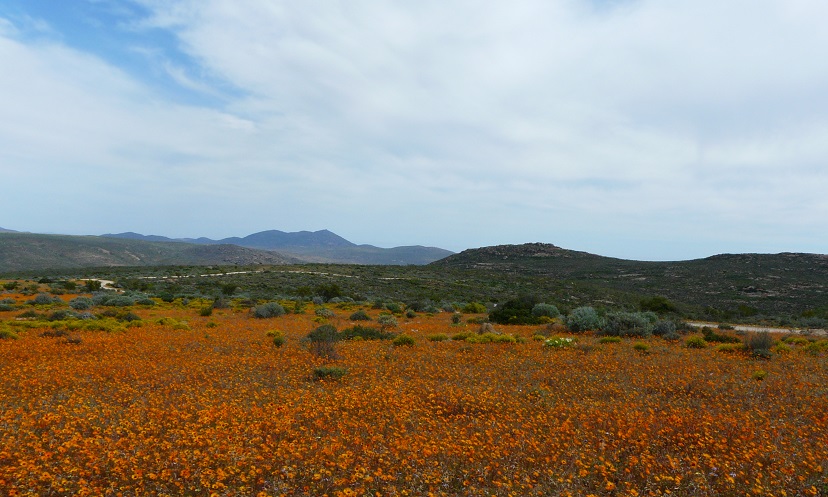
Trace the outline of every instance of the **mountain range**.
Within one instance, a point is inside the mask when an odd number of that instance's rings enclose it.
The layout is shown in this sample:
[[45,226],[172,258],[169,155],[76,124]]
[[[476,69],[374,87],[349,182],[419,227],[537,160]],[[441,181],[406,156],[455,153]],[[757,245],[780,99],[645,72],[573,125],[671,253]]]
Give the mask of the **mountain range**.
[[409,247],[381,248],[370,245],[357,245],[327,230],[312,232],[305,231],[290,233],[273,230],[219,240],[205,238],[189,239],[174,239],[162,236],[133,233],[107,234],[100,236],[79,236],[23,233],[0,228],[0,272],[89,267],[182,265],[264,265],[310,263],[333,263],[379,265],[395,265],[426,264],[452,254],[450,251],[432,247],[413,246]]

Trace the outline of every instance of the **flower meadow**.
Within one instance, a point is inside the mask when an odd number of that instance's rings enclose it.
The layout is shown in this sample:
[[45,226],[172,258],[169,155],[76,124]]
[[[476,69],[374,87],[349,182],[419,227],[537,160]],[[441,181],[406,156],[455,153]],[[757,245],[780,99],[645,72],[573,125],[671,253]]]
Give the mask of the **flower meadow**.
[[[325,322],[341,330],[354,325],[348,317],[362,307],[375,323],[379,311],[353,304],[333,306],[322,317],[310,303],[300,313],[256,320],[247,308],[233,307],[200,314],[204,302],[160,302],[128,307],[133,320],[19,320],[20,310],[0,312],[0,326],[11,332],[0,344],[0,495],[215,496],[593,495],[632,496],[828,495],[828,351],[805,339],[792,342],[766,360],[728,349],[686,347],[684,340],[628,339],[603,343],[589,333],[559,336],[568,346],[560,348],[532,338],[538,326],[495,326],[512,340],[429,339],[476,332],[477,324],[453,324],[451,313],[400,315],[394,332],[414,339],[400,347],[391,340],[350,339],[336,342],[336,355],[315,356],[304,337]],[[642,342],[649,346],[645,355],[633,346]]]

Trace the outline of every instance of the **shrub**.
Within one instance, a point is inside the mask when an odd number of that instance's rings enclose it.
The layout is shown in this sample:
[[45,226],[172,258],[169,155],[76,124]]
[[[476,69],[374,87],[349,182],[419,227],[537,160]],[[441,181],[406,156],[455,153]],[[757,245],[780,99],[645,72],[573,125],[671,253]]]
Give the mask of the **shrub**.
[[382,314],[378,317],[377,321],[383,331],[384,329],[397,327],[398,323],[396,319],[393,315],[387,314]]
[[610,343],[617,343],[621,342],[621,338],[616,336],[604,336],[599,339],[599,343],[603,344]]
[[213,311],[213,307],[212,306],[208,306],[200,309],[200,313],[199,311],[200,316],[204,317],[208,317],[212,315]]
[[135,300],[135,304],[137,305],[148,306],[152,306],[156,305],[156,302],[152,299],[148,297],[142,297]]
[[130,306],[134,304],[133,298],[123,295],[118,296],[114,296],[107,299],[103,304],[103,305],[115,307],[123,307]]
[[537,299],[530,296],[524,296],[510,300],[493,310],[489,315],[489,321],[500,324],[540,324],[542,319],[532,314],[532,310],[537,303]]
[[331,366],[322,366],[314,368],[313,372],[313,376],[314,380],[339,380],[347,374],[347,369],[341,367]]
[[335,327],[329,324],[325,324],[316,328],[307,335],[306,339],[310,341],[310,351],[315,356],[330,360],[336,360],[339,356],[336,350],[335,344],[339,339],[339,335]]
[[371,319],[370,317],[365,310],[361,309],[359,309],[353,313],[349,316],[349,320],[354,321],[370,321]]
[[282,306],[275,302],[269,302],[264,304],[253,307],[253,316],[256,318],[272,318],[281,316],[285,314],[285,310]]
[[461,310],[463,313],[470,314],[478,314],[487,312],[486,306],[477,302],[470,302],[463,306]]
[[451,321],[452,319],[452,324],[457,325],[458,325],[461,323],[462,317],[460,313],[454,313],[452,316]]
[[745,347],[753,356],[766,359],[771,357],[771,349],[775,343],[769,332],[759,332],[748,335],[745,339],[744,342]]
[[565,348],[574,346],[576,342],[575,338],[563,337],[552,337],[544,341],[544,346],[552,348]]
[[443,333],[440,333],[436,334],[432,334],[427,336],[426,338],[430,341],[438,342],[445,341],[449,339],[448,335]]
[[760,381],[764,380],[767,376],[768,372],[763,370],[759,370],[755,372],[754,372],[752,376],[752,378],[758,381]]
[[707,347],[707,343],[702,336],[690,336],[685,342],[686,347],[699,349]]
[[312,342],[334,342],[338,340],[339,336],[336,327],[330,324],[324,324],[311,331],[306,338]]
[[281,331],[274,331],[272,337],[273,335],[273,343],[275,347],[280,348],[286,341],[286,339],[284,335]]
[[649,348],[651,347],[647,344],[642,342],[638,342],[633,345],[633,349],[640,352],[645,354],[649,353]]
[[469,334],[465,340],[468,343],[478,344],[485,343],[515,343],[518,341],[516,337],[512,335],[502,334],[492,332],[488,332],[483,334]]
[[643,313],[616,312],[608,314],[600,330],[602,334],[614,336],[626,336],[647,337],[652,335],[653,325],[648,316]]
[[5,328],[0,328],[0,339],[18,339],[18,335],[16,333],[9,329]]
[[42,293],[37,295],[34,299],[30,301],[31,304],[36,305],[47,305],[55,303],[61,302],[61,299],[51,296],[47,294]]
[[320,307],[315,310],[315,315],[318,316],[326,318],[330,318],[335,316],[335,312],[330,309],[324,307]]
[[345,340],[351,340],[357,338],[365,340],[381,340],[393,338],[394,334],[374,328],[357,325],[345,329],[339,333],[338,338]]
[[414,338],[410,336],[405,334],[401,334],[395,338],[392,342],[395,347],[404,346],[414,346],[415,342]]
[[0,312],[9,311],[11,311],[15,309],[15,306],[11,304],[0,304]]
[[723,344],[719,344],[716,348],[717,351],[724,353],[735,353],[740,351],[744,349],[743,345],[731,343],[725,343]]
[[652,334],[658,336],[662,337],[667,335],[676,333],[677,329],[675,322],[668,320],[659,320],[653,325]]
[[451,338],[452,340],[457,341],[464,341],[468,339],[470,337],[474,335],[474,333],[470,332],[463,332],[455,334]]
[[551,304],[542,303],[538,303],[533,307],[531,312],[533,316],[538,317],[544,317],[555,318],[560,315],[560,313],[557,307]]
[[411,319],[416,317],[417,316],[416,312],[412,309],[408,309],[405,314],[406,318]]
[[642,311],[651,311],[657,313],[677,313],[678,309],[675,304],[671,302],[668,298],[661,296],[653,296],[655,297],[645,298],[641,300],[639,306]]
[[93,303],[89,297],[78,297],[69,301],[69,306],[76,310],[87,310],[92,307]]
[[[705,341],[712,343],[740,343],[741,341],[739,338],[731,335],[723,334],[718,334],[714,332],[714,330],[708,327],[703,327],[702,331]],[[725,328],[720,328],[721,329],[727,329]]]
[[581,332],[598,329],[601,327],[602,321],[596,310],[589,306],[575,308],[566,319],[566,324],[570,331],[576,332]]
[[389,311],[394,314],[398,314],[402,313],[402,307],[397,303],[392,302],[385,305],[385,309]]

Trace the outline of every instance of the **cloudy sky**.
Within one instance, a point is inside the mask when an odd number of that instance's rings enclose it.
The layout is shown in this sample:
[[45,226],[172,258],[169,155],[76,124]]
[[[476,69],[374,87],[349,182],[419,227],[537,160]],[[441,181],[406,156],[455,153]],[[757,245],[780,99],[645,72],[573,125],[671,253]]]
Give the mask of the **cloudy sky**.
[[730,252],[828,252],[828,28],[828,3],[821,0],[482,0],[367,1],[303,0],[2,0],[0,16],[0,227],[22,231],[81,234],[132,231],[176,237],[228,237],[272,229],[287,231],[328,229],[354,242],[388,247],[417,244],[460,250],[488,245],[539,241],[610,256],[644,260],[679,260]]

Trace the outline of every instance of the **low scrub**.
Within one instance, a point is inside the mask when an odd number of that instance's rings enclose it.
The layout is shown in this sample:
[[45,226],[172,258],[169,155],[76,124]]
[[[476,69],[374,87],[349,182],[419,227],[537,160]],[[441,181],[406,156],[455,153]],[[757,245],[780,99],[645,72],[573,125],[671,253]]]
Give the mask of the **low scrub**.
[[322,366],[314,368],[313,373],[313,380],[339,380],[345,376],[348,372],[348,370],[344,368],[336,366]]
[[708,344],[702,336],[691,336],[685,340],[685,346],[689,348],[699,349],[706,348]]
[[261,319],[268,318],[272,318],[279,317],[285,314],[285,309],[279,304],[275,302],[271,302],[256,306],[252,310],[253,317]]

